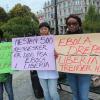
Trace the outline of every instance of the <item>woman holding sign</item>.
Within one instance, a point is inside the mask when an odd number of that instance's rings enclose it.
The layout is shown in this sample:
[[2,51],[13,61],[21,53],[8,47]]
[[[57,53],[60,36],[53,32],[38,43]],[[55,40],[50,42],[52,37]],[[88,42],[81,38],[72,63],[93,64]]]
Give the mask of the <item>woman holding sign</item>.
[[[2,87],[5,87],[5,89],[7,92],[9,100],[14,100],[13,92],[12,83],[12,75],[9,73],[2,73],[4,74],[0,73],[0,100],[3,100],[3,96],[4,88]],[[3,33],[1,29],[0,31],[0,42],[2,42],[3,37]]]
[[[73,100],[90,100],[88,99],[89,89],[90,85],[91,75],[79,74],[69,73],[67,76],[69,83],[70,86],[72,90],[73,94]],[[67,33],[68,34],[79,34],[83,33],[82,28],[82,24],[81,20],[78,16],[74,15],[70,15],[70,16],[66,18]]]
[[[40,71],[36,71],[38,72],[38,76],[40,81],[40,83],[43,89],[44,95],[44,99],[47,100],[60,100],[59,93],[58,95],[57,88],[57,80],[59,76],[58,77],[58,72],[54,70],[53,71],[49,70],[48,71],[46,70],[42,71],[44,70]],[[44,22],[39,25],[40,34],[38,34],[43,36],[44,35],[49,35],[50,33],[50,27],[48,23]]]

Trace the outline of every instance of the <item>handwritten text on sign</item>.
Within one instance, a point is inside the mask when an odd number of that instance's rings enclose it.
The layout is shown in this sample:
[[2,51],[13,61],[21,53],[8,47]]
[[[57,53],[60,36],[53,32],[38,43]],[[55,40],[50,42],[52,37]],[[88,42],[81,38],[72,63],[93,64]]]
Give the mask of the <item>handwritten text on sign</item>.
[[11,72],[11,51],[12,43],[10,42],[3,42],[5,43],[0,43],[0,74],[3,73],[7,73]]
[[57,59],[57,67],[58,71],[73,73],[77,73],[90,74],[99,74],[100,76],[100,34],[95,33],[93,34],[80,34],[70,35],[66,35],[56,36],[56,41],[55,39],[56,45],[56,50],[59,54],[59,55]]
[[29,37],[19,38],[15,38],[11,41],[13,41],[13,48],[12,65],[14,69],[21,70],[55,70],[55,65],[54,50],[54,38],[51,34],[50,36],[41,36]]

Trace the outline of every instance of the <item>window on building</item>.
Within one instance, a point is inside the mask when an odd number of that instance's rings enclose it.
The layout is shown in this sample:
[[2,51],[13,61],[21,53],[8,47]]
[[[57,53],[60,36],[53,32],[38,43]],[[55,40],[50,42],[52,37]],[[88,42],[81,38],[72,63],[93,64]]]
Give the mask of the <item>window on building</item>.
[[66,9],[64,9],[64,14],[66,14]]
[[51,18],[54,18],[54,14],[55,13],[51,12]]
[[48,6],[50,4],[49,0],[48,2]]
[[95,1],[93,1],[93,6],[95,3]]
[[61,9],[59,12],[61,16],[62,14]]
[[60,22],[60,24],[63,24],[62,19],[61,17]]
[[49,24],[51,27],[51,22],[49,20]]
[[100,3],[98,0],[97,5],[99,8]]
[[77,5],[81,4],[80,3],[80,0],[74,0],[74,4]]
[[48,12],[48,18],[50,18],[50,12]]
[[76,7],[73,9],[73,13],[77,14],[78,13],[83,13],[81,11],[81,7]]
[[53,12],[53,7],[51,7],[51,12]]
[[66,24],[66,18],[64,18],[64,24]]
[[54,20],[52,20],[52,26],[54,26]]
[[71,7],[71,1],[67,1],[68,8],[70,5]]
[[100,7],[98,7],[98,10],[100,14]]
[[47,7],[45,6],[47,5],[45,1],[44,7]]
[[69,6],[68,11],[70,15],[71,11],[70,7]]
[[85,12],[87,12],[87,7],[85,7]]
[[45,13],[45,18],[47,18],[47,13]]
[[91,0],[89,0],[89,5],[91,2]]
[[51,0],[51,4],[54,4],[54,0]]
[[65,9],[66,5],[66,4],[67,3],[63,2],[63,6]]
[[65,7],[68,7],[68,1],[65,1]]
[[46,9],[44,9],[44,12],[46,12]]
[[84,0],[85,4],[86,6],[86,0]]
[[59,10],[61,8],[61,4],[59,4]]
[[60,26],[60,34],[63,34],[63,26]]

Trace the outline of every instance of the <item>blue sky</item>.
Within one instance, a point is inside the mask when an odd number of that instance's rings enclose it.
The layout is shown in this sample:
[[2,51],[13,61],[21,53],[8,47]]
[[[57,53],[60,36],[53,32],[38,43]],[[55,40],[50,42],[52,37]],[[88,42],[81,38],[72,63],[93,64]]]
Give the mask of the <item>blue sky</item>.
[[42,9],[45,2],[49,0],[0,0],[0,6],[2,7],[7,11],[8,11],[13,7],[14,7],[15,4],[19,3],[29,6],[33,12],[36,12]]

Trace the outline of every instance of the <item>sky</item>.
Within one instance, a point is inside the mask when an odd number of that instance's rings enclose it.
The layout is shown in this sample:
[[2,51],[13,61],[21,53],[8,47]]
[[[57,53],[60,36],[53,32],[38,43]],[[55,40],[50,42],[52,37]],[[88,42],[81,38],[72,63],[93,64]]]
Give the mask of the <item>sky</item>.
[[40,10],[43,9],[44,3],[48,1],[49,0],[0,0],[0,7],[2,7],[8,12],[11,8],[15,6],[15,4],[20,3],[23,5],[23,4],[29,6],[31,8],[32,12],[36,12],[35,13]]

